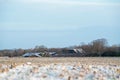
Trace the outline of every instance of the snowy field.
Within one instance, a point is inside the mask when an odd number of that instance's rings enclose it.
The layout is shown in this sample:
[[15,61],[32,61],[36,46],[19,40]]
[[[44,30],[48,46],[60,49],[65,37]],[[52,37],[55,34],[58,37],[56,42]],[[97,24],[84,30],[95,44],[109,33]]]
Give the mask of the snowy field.
[[0,58],[0,80],[120,80],[120,58]]

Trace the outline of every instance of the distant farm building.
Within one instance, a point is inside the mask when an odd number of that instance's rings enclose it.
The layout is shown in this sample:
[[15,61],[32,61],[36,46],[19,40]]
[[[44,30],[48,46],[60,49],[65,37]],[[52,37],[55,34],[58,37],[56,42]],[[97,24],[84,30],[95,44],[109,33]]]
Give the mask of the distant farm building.
[[41,54],[39,53],[26,53],[22,56],[25,57],[41,57]]
[[84,56],[85,52],[83,49],[69,49],[65,50],[61,53],[55,53],[51,55],[54,57],[77,57]]
[[66,50],[62,50],[62,52],[50,52],[44,51],[46,52],[33,53],[26,53],[22,56],[25,57],[80,57],[85,55],[85,51],[82,49],[64,49]]

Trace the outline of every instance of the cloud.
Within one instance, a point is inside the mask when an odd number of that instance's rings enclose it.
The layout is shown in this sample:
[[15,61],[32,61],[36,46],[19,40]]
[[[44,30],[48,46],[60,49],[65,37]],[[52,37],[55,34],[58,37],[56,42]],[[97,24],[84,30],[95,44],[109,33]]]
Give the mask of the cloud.
[[20,2],[27,3],[43,3],[52,4],[65,5],[89,5],[102,6],[106,5],[107,6],[120,6],[120,3],[116,3],[102,2],[93,2],[83,1],[85,2],[81,1],[73,1],[59,0],[19,0]]

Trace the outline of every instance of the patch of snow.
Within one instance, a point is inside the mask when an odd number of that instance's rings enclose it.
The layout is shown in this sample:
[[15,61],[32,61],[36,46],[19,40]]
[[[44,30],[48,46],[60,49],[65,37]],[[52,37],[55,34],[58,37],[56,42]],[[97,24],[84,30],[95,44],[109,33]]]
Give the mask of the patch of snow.
[[[117,72],[117,70],[120,70],[120,66],[113,66],[109,65],[105,66],[101,65],[83,65],[76,63],[63,63],[51,64],[43,66],[34,65],[30,62],[27,62],[27,64],[23,64],[11,69],[10,68],[8,72],[0,73],[0,80],[120,80],[120,72]],[[4,67],[6,67],[5,64]]]

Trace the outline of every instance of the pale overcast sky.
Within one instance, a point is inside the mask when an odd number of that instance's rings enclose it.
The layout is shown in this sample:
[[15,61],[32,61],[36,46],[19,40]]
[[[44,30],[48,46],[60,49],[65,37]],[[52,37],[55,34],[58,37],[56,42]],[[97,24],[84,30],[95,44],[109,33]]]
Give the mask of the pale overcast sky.
[[120,9],[120,0],[0,0],[0,49],[4,49],[25,48],[32,48],[37,45],[44,45],[48,47],[63,47],[75,45],[79,45],[82,42],[88,43],[89,42],[96,39],[105,38],[107,39],[110,45],[115,44],[120,44]]

